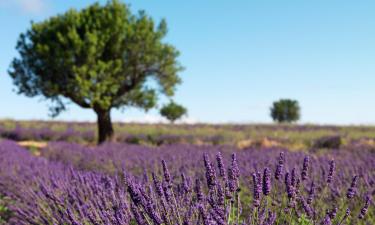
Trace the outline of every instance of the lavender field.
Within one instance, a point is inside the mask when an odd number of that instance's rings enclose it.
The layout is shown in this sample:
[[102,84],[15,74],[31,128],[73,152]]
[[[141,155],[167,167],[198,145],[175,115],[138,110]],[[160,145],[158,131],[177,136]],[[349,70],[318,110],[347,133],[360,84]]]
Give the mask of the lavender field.
[[4,224],[185,224],[302,224],[361,224],[366,225],[375,224],[374,198],[375,194],[375,151],[371,145],[345,145],[337,149],[306,149],[299,151],[292,151],[282,146],[238,148],[229,144],[210,144],[200,145],[188,143],[166,144],[155,146],[130,144],[121,142],[96,146],[70,141],[51,141],[37,151],[22,147],[17,142],[4,138],[0,142],[0,217]]
[[0,0],[0,20],[4,31],[0,37],[0,225],[375,225],[375,107],[374,103],[375,1],[289,1],[177,1],[109,0],[54,1],[50,0]]

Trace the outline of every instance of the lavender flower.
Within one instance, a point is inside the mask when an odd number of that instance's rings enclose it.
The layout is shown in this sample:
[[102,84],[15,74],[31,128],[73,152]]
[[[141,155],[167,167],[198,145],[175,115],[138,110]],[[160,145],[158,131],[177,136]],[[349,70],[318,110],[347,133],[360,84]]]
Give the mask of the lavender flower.
[[214,169],[210,161],[207,153],[205,153],[204,156],[204,162],[206,170],[206,178],[207,184],[209,189],[212,190],[215,188],[216,184],[216,174]]
[[204,198],[203,192],[202,191],[201,184],[199,179],[196,179],[195,186],[195,193],[196,191],[197,200],[198,202],[202,202]]
[[311,204],[314,198],[315,192],[315,185],[313,181],[310,186],[309,195],[307,200],[307,204]]
[[330,166],[327,179],[327,183],[331,183],[333,179],[335,168],[335,161],[333,160],[330,161]]
[[311,208],[309,204],[307,203],[303,197],[301,197],[300,200],[303,208],[307,216],[311,217],[313,213]]
[[254,207],[259,207],[260,205],[260,195],[262,190],[261,189],[261,185],[259,184],[258,177],[256,173],[254,173],[252,174],[253,180],[253,203]]
[[216,155],[217,162],[219,170],[219,173],[220,177],[224,178],[226,176],[225,172],[225,168],[223,160],[222,155],[219,151]]
[[240,172],[237,161],[236,155],[234,152],[231,157],[232,157],[232,161],[231,170],[233,171],[233,175],[237,178],[241,177],[240,176]]
[[358,216],[359,219],[363,219],[367,213],[369,207],[370,201],[370,197],[368,196],[366,196],[365,204],[363,208],[361,210],[359,215]]
[[167,183],[168,187],[169,187],[173,186],[171,184],[171,176],[170,174],[167,166],[165,160],[162,160],[162,164],[164,176],[165,182]]
[[350,199],[354,197],[356,193],[356,187],[358,179],[358,178],[357,174],[356,176],[354,176],[352,180],[351,185],[347,192],[347,198]]
[[209,218],[202,204],[199,204],[198,207],[200,214],[202,218],[203,222],[204,225],[211,225]]
[[279,180],[282,175],[283,175],[284,159],[284,154],[282,151],[279,156],[278,164],[276,168],[275,175],[275,179],[278,180]]
[[265,168],[264,170],[263,181],[263,194],[267,196],[268,195],[270,194],[271,188],[271,173],[269,168]]
[[191,190],[190,186],[189,181],[186,177],[184,173],[181,174],[181,176],[183,189],[184,193],[183,191],[184,194],[191,192]]
[[152,173],[152,176],[156,192],[160,198],[161,197],[163,196],[163,188],[160,182],[156,176],[155,173]]
[[295,195],[295,187],[292,185],[290,173],[288,171],[285,175],[285,181],[286,189],[288,197],[290,200],[294,199]]
[[329,216],[332,221],[335,217],[336,217],[338,209],[336,208],[338,207],[334,207],[329,213]]
[[327,214],[322,222],[322,225],[332,225],[331,219],[329,215],[330,214]]
[[307,177],[309,166],[309,156],[307,156],[304,158],[302,171],[301,173],[301,177],[303,181],[307,179]]

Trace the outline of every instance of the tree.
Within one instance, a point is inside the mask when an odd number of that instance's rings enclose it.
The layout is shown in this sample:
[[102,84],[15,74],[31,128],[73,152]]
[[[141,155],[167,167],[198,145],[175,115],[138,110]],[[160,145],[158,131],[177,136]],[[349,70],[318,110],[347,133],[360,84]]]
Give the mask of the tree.
[[271,110],[271,116],[273,120],[279,122],[279,123],[286,122],[288,123],[298,121],[300,117],[300,109],[298,101],[289,99],[281,99],[278,101],[274,102],[270,110]]
[[160,114],[166,118],[172,123],[181,118],[182,116],[187,114],[187,109],[180,105],[175,103],[175,102],[172,101],[168,104],[163,106],[160,111]]
[[[164,19],[157,25],[143,10],[136,14],[132,14],[127,5],[117,0],[112,0],[103,5],[97,3],[79,11],[72,9],[64,14],[55,16],[39,23],[32,23],[30,29],[20,35],[16,48],[21,56],[12,60],[9,73],[18,89],[18,93],[31,97],[40,96],[51,101],[50,109],[53,117],[65,110],[68,103],[72,102],[83,108],[93,109],[97,117],[99,143],[113,139],[114,133],[110,115],[111,109],[132,106],[148,110],[156,105],[158,93],[173,97],[175,86],[181,82],[177,73],[183,69],[177,60],[179,53],[172,45],[162,42],[167,32],[167,26]],[[150,81],[156,81],[156,85],[150,85]]]

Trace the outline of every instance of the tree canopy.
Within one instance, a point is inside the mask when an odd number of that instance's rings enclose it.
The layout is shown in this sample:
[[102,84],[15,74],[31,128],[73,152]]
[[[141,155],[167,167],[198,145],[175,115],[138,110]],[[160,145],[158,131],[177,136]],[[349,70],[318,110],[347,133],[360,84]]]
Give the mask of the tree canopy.
[[[113,138],[113,130],[110,115],[111,108],[121,108],[132,106],[148,110],[156,105],[158,94],[173,95],[175,90],[175,86],[181,82],[178,72],[183,69],[177,60],[179,53],[173,46],[163,41],[167,33],[167,27],[165,19],[157,24],[143,10],[136,14],[132,14],[128,6],[117,0],[112,0],[103,5],[96,3],[79,11],[72,9],[63,14],[58,15],[41,22],[31,24],[31,28],[20,35],[16,48],[20,55],[14,59],[10,66],[9,73],[18,89],[18,93],[31,97],[39,96],[52,101],[50,108],[54,117],[67,108],[67,103],[72,102],[83,108],[92,108],[98,116],[99,143]],[[150,80],[156,81],[156,85],[150,85]]]
[[173,123],[177,120],[181,118],[183,116],[187,114],[187,109],[184,107],[178,104],[173,101],[172,101],[168,104],[163,106],[160,111],[160,114],[166,118],[171,122]]
[[272,106],[270,110],[271,112],[271,116],[273,120],[282,123],[282,122],[286,122],[288,123],[298,121],[300,118],[300,107],[298,101],[289,99],[280,99],[279,101],[275,101]]

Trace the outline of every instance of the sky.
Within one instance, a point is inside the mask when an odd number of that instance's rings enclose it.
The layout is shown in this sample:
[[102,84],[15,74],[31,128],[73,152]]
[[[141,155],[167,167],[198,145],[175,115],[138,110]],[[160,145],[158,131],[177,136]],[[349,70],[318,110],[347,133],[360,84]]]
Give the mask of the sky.
[[[181,53],[178,60],[186,69],[180,73],[183,83],[178,86],[174,100],[188,108],[189,113],[183,122],[232,123],[271,123],[269,109],[273,101],[283,98],[291,98],[299,101],[302,115],[300,123],[335,124],[375,124],[375,1],[367,1],[317,0],[313,1],[289,0],[191,0],[187,1],[165,0],[136,0],[126,1],[134,12],[143,9],[158,22],[163,18],[167,20],[169,32],[165,41],[174,45]],[[0,0],[0,99],[0,118],[25,119],[49,119],[48,102],[39,97],[30,98],[17,94],[7,71],[12,60],[17,54],[15,47],[19,34],[26,31],[30,26],[30,21],[37,22],[72,8],[80,9],[96,2],[88,0],[66,0],[62,1],[44,0]],[[112,116],[114,121],[136,121],[153,122],[161,120],[157,110],[152,110],[146,113],[140,110],[130,108],[123,111],[113,111]],[[53,120],[95,121],[97,116],[91,111],[71,104],[68,110]],[[161,106],[167,101],[162,98]]]

